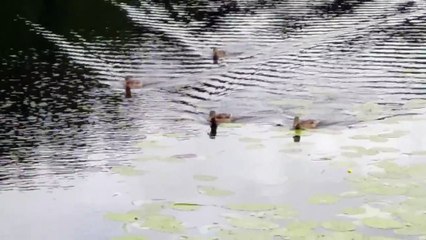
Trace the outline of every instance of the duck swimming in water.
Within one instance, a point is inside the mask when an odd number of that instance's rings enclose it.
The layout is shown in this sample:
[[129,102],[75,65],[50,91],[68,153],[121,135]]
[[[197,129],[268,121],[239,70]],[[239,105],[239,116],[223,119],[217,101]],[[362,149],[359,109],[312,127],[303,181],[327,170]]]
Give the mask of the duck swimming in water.
[[300,129],[311,129],[316,128],[319,122],[319,121],[308,119],[310,120],[300,120],[300,119],[297,115],[294,119],[293,126],[293,128],[297,130]]
[[226,113],[222,113],[216,114],[216,112],[214,111],[210,111],[209,116],[210,122],[213,118],[215,121],[215,123],[219,124],[224,123],[228,123],[232,122],[232,118],[231,114]]
[[213,62],[214,64],[218,64],[219,59],[225,57],[226,54],[224,50],[220,50],[215,47],[212,47],[213,51]]
[[126,76],[125,79],[125,94],[126,98],[132,98],[131,89],[135,89],[142,88],[143,86],[142,82],[139,80],[134,79],[130,76]]

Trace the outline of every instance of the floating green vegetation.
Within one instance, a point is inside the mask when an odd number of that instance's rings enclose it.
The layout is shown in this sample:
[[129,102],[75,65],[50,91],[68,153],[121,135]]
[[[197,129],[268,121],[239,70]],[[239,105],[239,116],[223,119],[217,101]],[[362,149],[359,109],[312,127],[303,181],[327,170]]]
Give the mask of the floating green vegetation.
[[217,180],[217,177],[209,175],[195,175],[192,177],[196,180],[201,181],[206,181],[208,182]]
[[297,214],[296,210],[295,210],[289,206],[277,206],[275,210],[272,213],[274,218],[280,219],[284,219],[293,218],[297,216]]
[[267,204],[258,204],[252,203],[250,204],[246,203],[244,204],[231,204],[227,206],[226,207],[232,210],[243,211],[248,211],[252,212],[259,211],[268,211],[276,209],[276,207],[275,205]]
[[309,201],[312,204],[333,204],[339,201],[339,197],[338,197],[334,195],[324,194],[320,194],[322,195],[317,195],[310,198]]
[[211,186],[198,186],[198,191],[201,195],[202,194],[210,196],[225,196],[232,195],[233,193],[233,192],[226,190],[221,189]]
[[360,215],[366,213],[366,210],[367,209],[359,207],[361,208],[348,208],[343,210],[343,214],[348,215]]
[[380,153],[379,149],[375,148],[367,148],[356,146],[343,146],[342,149],[351,150],[351,152],[344,152],[343,155],[349,157],[353,157],[370,156],[376,155]]
[[388,180],[384,181],[386,180],[371,177],[367,177],[361,180],[357,181],[353,183],[359,191],[370,194],[383,195],[404,195],[409,187],[408,183],[395,182]]
[[325,235],[320,236],[322,237],[312,238],[310,239],[332,240],[365,240],[370,238],[367,238],[361,234],[356,232],[346,231],[348,232],[338,232],[328,233]]
[[126,213],[109,213],[105,214],[105,218],[109,220],[121,222],[126,222],[126,223],[130,222],[134,222],[139,220],[140,218],[139,214],[135,212],[130,212]]
[[262,230],[267,230],[274,229],[279,227],[279,225],[273,222],[266,220],[258,218],[252,217],[230,217],[229,216],[228,221],[232,226],[239,228],[251,229]]
[[198,210],[201,206],[202,205],[191,203],[173,203],[171,207],[173,209],[183,211],[193,211]]
[[365,195],[365,194],[358,191],[347,191],[349,192],[344,192],[338,195],[341,197],[350,198],[352,198],[361,197]]
[[381,143],[389,141],[387,140],[389,139],[382,136],[378,135],[356,135],[351,137],[351,138],[357,140],[368,140],[373,142],[377,142]]
[[280,228],[273,231],[272,234],[275,236],[279,236],[292,239],[312,239],[309,237],[315,236],[318,234],[314,232],[314,228],[318,225],[316,223],[310,222],[294,222],[287,225],[286,228]]
[[423,224],[423,226],[419,225],[420,226],[406,226],[402,228],[394,230],[394,231],[396,234],[405,235],[426,235],[426,228]]
[[397,240],[399,239],[386,237],[378,236],[371,236],[367,238],[369,239],[367,240]]
[[386,138],[399,138],[408,134],[409,132],[407,131],[398,130],[388,133],[386,133],[378,134],[379,137]]
[[366,218],[362,219],[362,223],[367,226],[372,228],[385,229],[396,229],[404,227],[404,224],[395,220],[391,219],[375,217],[369,217],[371,218]]
[[353,223],[341,220],[336,220],[332,221],[329,221],[322,223],[322,227],[329,230],[336,231],[340,232],[353,231],[357,228],[356,227]]
[[148,238],[142,236],[138,236],[128,235],[129,236],[114,237],[110,240],[148,240]]
[[153,215],[145,218],[144,222],[141,225],[142,227],[147,228],[151,230],[164,232],[173,233],[182,233],[184,229],[182,222],[178,221],[175,217],[171,216],[163,215]]
[[144,171],[139,170],[134,168],[135,167],[127,166],[116,166],[111,169],[112,171],[118,174],[126,176],[136,176],[144,174]]
[[241,229],[237,230],[222,230],[218,232],[218,238],[215,239],[226,240],[264,240],[271,239],[272,235],[271,237],[270,231],[262,231],[246,230]]

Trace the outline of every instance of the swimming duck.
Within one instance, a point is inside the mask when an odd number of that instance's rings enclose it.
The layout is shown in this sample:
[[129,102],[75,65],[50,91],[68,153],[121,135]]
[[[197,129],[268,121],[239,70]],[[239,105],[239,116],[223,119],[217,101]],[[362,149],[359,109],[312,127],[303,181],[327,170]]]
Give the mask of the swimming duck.
[[214,64],[218,64],[219,59],[225,57],[226,54],[224,50],[219,50],[215,47],[212,47],[213,51],[213,62]]
[[310,120],[300,120],[300,119],[297,115],[294,119],[293,126],[294,129],[309,129],[316,128],[319,122],[319,121],[308,119]]
[[216,114],[216,112],[214,111],[210,111],[209,116],[210,122],[213,118],[215,121],[215,123],[219,124],[224,123],[228,123],[232,122],[232,118],[231,114],[223,113]]
[[125,79],[125,94],[126,98],[130,98],[132,97],[131,93],[131,89],[133,89],[142,88],[143,86],[142,82],[140,80],[132,79],[132,77],[130,76],[126,76]]
[[217,134],[217,128],[218,126],[215,118],[213,116],[210,120],[210,126],[211,130],[209,134],[211,138],[214,138]]

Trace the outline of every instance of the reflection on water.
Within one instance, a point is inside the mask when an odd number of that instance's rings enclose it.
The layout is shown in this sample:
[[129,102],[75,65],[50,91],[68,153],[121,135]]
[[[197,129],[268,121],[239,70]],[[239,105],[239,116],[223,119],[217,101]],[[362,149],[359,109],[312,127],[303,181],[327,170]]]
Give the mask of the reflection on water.
[[[335,124],[342,126],[408,112],[424,105],[424,81],[426,13],[425,1],[386,1],[382,0],[330,1],[195,1],[184,3],[177,1],[75,1],[40,0],[6,3],[2,8],[0,26],[5,32],[6,39],[1,43],[0,68],[0,153],[0,183],[3,189],[14,188],[33,189],[44,185],[41,181],[51,179],[51,175],[69,177],[81,172],[107,170],[112,166],[127,160],[134,149],[134,142],[150,133],[197,135],[208,130],[207,113],[213,109],[223,110],[242,117],[241,121],[289,126],[294,115],[307,116],[322,120],[325,128]],[[134,91],[132,99],[124,99],[123,78],[129,74],[143,80],[147,88]],[[226,50],[227,56],[221,65],[211,64],[212,46]]]

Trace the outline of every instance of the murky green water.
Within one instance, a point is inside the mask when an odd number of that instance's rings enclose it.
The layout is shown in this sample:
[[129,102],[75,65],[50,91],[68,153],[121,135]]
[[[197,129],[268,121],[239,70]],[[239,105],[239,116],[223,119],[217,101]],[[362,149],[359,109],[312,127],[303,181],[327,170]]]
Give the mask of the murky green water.
[[[319,239],[421,239],[426,235],[424,204],[425,188],[424,93],[425,2],[421,1],[197,1],[193,2],[127,1],[20,1],[4,4],[0,10],[0,25],[3,37],[0,44],[0,189],[0,239]],[[215,140],[208,137],[207,113],[212,110],[230,112],[237,117],[236,123],[220,126]],[[293,143],[293,132],[289,130],[294,115],[322,120],[319,130],[303,131],[300,143]],[[126,74],[142,79],[147,88],[134,91],[132,99],[125,99],[122,82]],[[211,46],[222,48],[228,53],[218,66],[211,64]]]

